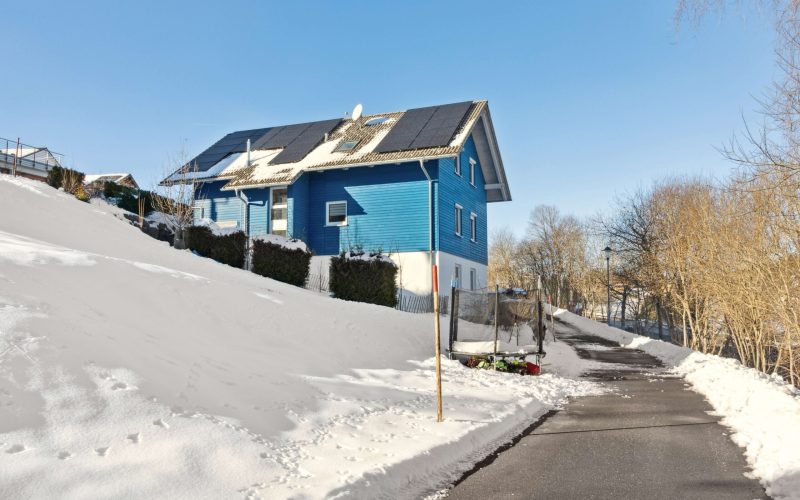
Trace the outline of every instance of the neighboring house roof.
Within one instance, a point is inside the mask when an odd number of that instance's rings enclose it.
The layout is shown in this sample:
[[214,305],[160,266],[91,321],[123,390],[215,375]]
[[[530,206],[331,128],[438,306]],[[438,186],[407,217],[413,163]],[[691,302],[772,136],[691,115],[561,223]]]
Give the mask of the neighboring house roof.
[[24,145],[18,149],[15,147],[0,148],[0,162],[13,163],[15,155],[20,165],[35,167],[48,168],[54,166],[60,166],[60,155],[52,153],[47,147],[35,147]]
[[86,174],[84,178],[84,184],[90,184],[94,182],[113,182],[119,184],[124,184],[138,189],[138,185],[130,173],[105,173],[101,174]]
[[[487,103],[482,100],[394,112],[366,115],[354,120],[333,120],[235,132],[227,135],[166,179],[163,183],[229,180],[222,190],[230,190],[290,184],[304,172],[451,157],[458,155],[469,136],[473,135],[486,184],[488,201],[507,201],[511,198]],[[249,164],[246,146],[247,138],[251,141]]]

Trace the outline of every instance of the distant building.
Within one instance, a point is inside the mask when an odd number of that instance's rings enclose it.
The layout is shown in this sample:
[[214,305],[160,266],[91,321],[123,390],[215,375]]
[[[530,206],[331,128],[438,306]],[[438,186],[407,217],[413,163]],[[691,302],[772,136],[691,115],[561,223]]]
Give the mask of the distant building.
[[402,288],[415,293],[431,292],[431,263],[439,265],[440,289],[448,289],[451,281],[466,289],[485,288],[488,256],[487,203],[510,201],[511,197],[486,100],[459,103],[330,120],[241,131],[228,134],[162,182],[195,184],[194,220],[209,219],[223,226],[240,228],[249,235],[274,234],[302,239],[313,251],[312,272],[326,274],[329,257],[351,249],[383,250],[400,266]]
[[101,185],[106,182],[113,182],[119,185],[126,186],[135,189],[139,189],[139,186],[133,177],[131,173],[104,173],[102,174],[86,174],[84,180],[84,184],[89,185]]
[[63,155],[52,152],[47,147],[37,147],[19,143],[14,140],[0,138],[0,173],[10,174],[15,173],[19,176],[37,180],[45,181],[50,170],[54,167],[60,167]]

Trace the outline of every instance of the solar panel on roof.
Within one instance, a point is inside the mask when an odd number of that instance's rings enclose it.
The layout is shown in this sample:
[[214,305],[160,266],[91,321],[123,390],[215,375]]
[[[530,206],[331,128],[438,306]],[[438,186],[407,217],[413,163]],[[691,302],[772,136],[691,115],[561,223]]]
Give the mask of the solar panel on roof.
[[374,151],[380,153],[444,146],[449,143],[472,104],[470,101],[466,102],[422,108],[417,108],[406,111]]
[[296,162],[301,160],[323,140],[326,134],[332,131],[341,122],[341,118],[316,122],[313,122],[282,151],[269,163],[272,164],[279,164]]
[[280,128],[280,130],[261,146],[261,149],[268,149],[285,147],[290,144],[307,129],[310,124],[306,123],[298,124],[284,126]]
[[418,108],[407,110],[373,151],[380,153],[408,150],[411,144],[436,111],[437,107]]
[[452,138],[472,104],[472,102],[457,103],[439,106],[434,113],[431,118],[411,144],[409,149],[416,149],[445,146],[449,144]]
[[226,135],[196,157],[183,167],[188,171],[196,171],[201,172],[206,171],[231,153],[236,152],[245,152],[247,139],[251,139],[251,143],[266,134],[271,129],[265,128],[263,129],[254,129],[234,132]]

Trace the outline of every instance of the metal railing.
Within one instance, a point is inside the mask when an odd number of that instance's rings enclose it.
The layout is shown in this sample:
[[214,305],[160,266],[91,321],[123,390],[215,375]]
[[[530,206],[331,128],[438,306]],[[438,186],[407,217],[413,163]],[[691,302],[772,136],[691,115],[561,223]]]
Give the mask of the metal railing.
[[40,170],[47,172],[53,167],[62,165],[64,155],[50,151],[45,147],[29,145],[15,140],[0,138],[0,162],[4,170],[11,172],[15,166],[18,168],[22,167]]

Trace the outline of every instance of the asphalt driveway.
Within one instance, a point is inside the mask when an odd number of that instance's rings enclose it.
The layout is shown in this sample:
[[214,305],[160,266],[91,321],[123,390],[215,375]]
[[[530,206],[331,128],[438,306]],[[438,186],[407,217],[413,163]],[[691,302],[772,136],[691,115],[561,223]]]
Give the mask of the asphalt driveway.
[[511,446],[489,457],[459,481],[449,493],[449,499],[689,499],[743,499],[768,498],[757,480],[748,477],[748,468],[741,451],[728,437],[729,431],[711,413],[712,407],[682,379],[665,372],[659,360],[641,351],[621,348],[613,342],[583,333],[560,322],[555,330],[559,340],[571,344],[582,358],[604,362],[607,368],[587,373],[586,377],[599,381],[611,389],[606,395],[575,398],[566,407],[533,426]]

